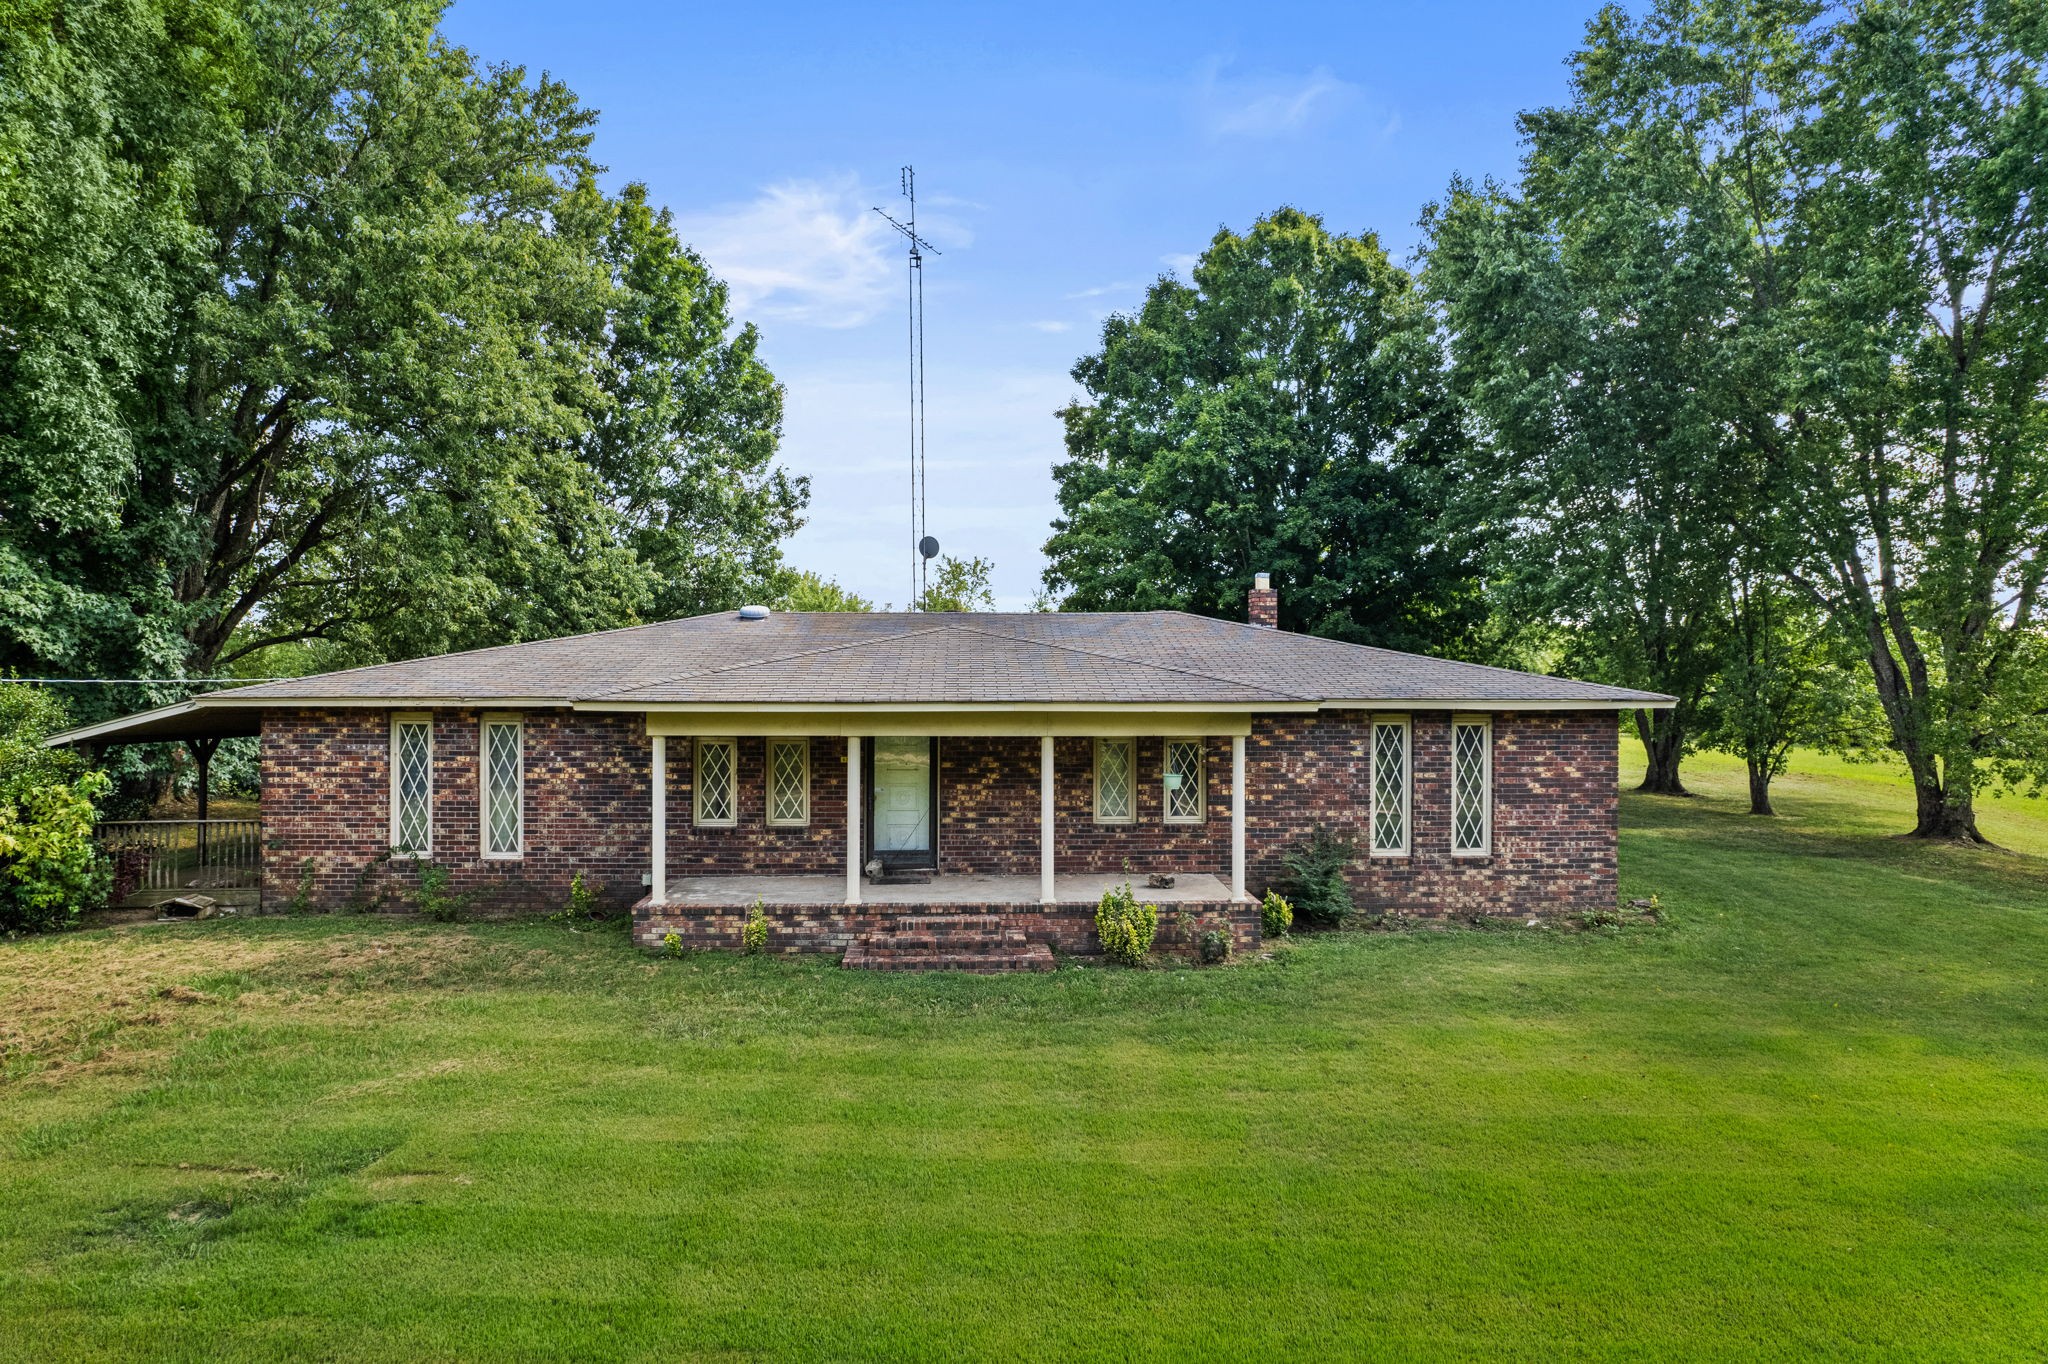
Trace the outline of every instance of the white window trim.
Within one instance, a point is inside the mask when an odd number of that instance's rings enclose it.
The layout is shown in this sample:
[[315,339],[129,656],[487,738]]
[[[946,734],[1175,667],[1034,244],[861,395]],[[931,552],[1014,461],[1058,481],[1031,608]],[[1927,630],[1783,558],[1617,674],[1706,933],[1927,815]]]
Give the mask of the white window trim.
[[[764,754],[764,780],[766,822],[770,827],[785,828],[807,828],[811,821],[811,741],[807,738],[767,739]],[[800,751],[801,771],[802,817],[795,819],[777,819],[774,813],[776,807],[774,783],[776,766],[775,757],[777,748],[795,747]]]
[[[1369,856],[1379,858],[1405,858],[1411,856],[1413,843],[1413,731],[1410,716],[1403,714],[1373,714],[1369,735],[1368,790],[1369,794],[1368,831]],[[1378,731],[1383,727],[1398,727],[1402,735],[1402,770],[1401,812],[1402,844],[1397,848],[1378,847],[1379,784],[1378,777]]]
[[[1162,741],[1160,774],[1161,780],[1162,822],[1168,824],[1195,825],[1206,823],[1208,815],[1206,784],[1206,740],[1199,736],[1165,736]],[[1197,813],[1191,816],[1175,816],[1170,813],[1171,801],[1164,780],[1171,770],[1170,759],[1171,746],[1178,743],[1195,745],[1197,758],[1196,767],[1196,797]]]
[[[692,750],[691,788],[693,828],[734,828],[739,822],[738,785],[738,743],[736,738],[707,736],[696,738]],[[731,812],[730,817],[722,820],[708,820],[702,817],[703,793],[702,770],[702,754],[705,747],[712,745],[724,745],[731,751],[728,767],[728,806]]]
[[[1451,836],[1453,857],[1483,858],[1492,856],[1492,812],[1494,800],[1493,777],[1493,716],[1484,714],[1453,714],[1450,750],[1451,762]],[[1479,847],[1460,847],[1457,842],[1457,814],[1459,803],[1457,751],[1457,729],[1474,727],[1482,729],[1485,758],[1481,779],[1481,805],[1482,839]]]
[[[1137,791],[1136,738],[1098,738],[1094,740],[1092,771],[1093,793],[1093,822],[1100,825],[1126,826],[1136,823]],[[1126,768],[1129,811],[1126,815],[1105,817],[1102,812],[1101,795],[1101,754],[1106,746],[1122,746],[1128,755]]]
[[[480,715],[478,735],[479,814],[479,855],[486,860],[522,860],[525,849],[524,809],[526,786],[524,766],[523,714],[517,712],[488,712]],[[490,760],[488,741],[489,731],[495,727],[510,727],[517,731],[516,749],[517,757],[516,781],[517,819],[516,850],[509,852],[492,850],[490,846],[491,803]]]
[[[434,814],[434,729],[432,712],[393,712],[389,718],[387,751],[388,781],[388,814],[387,847],[393,860],[431,859],[433,852]],[[410,724],[425,724],[427,736],[426,847],[418,849],[402,849],[398,847],[400,808],[398,734],[400,726]]]

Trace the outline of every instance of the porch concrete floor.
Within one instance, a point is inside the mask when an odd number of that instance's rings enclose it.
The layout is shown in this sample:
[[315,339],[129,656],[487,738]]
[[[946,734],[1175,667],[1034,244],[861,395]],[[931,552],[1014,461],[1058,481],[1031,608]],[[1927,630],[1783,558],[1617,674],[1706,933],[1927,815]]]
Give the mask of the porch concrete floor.
[[[689,907],[723,907],[751,905],[757,898],[765,904],[843,904],[846,900],[844,875],[747,875],[741,876],[669,877],[667,905]],[[1038,904],[1041,883],[1036,875],[1011,876],[947,874],[935,876],[929,884],[862,885],[862,903],[916,906],[963,904]],[[1140,901],[1162,904],[1189,902],[1227,902],[1231,899],[1229,885],[1214,874],[1174,873],[1177,883],[1171,888],[1147,889],[1144,873],[1134,873],[1128,878]],[[1055,875],[1055,897],[1059,903],[1095,903],[1110,888],[1127,879],[1119,873]]]

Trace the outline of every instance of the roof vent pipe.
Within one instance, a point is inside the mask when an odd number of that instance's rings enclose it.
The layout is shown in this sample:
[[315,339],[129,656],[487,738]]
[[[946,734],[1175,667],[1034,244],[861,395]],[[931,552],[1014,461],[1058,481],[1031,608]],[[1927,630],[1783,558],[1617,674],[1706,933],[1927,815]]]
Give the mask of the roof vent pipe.
[[1254,585],[1248,594],[1248,623],[1257,627],[1278,629],[1278,594],[1270,585],[1270,574],[1263,572],[1255,574]]
[[749,621],[766,619],[771,615],[770,608],[764,605],[754,604],[748,604],[740,607],[738,613],[739,619]]

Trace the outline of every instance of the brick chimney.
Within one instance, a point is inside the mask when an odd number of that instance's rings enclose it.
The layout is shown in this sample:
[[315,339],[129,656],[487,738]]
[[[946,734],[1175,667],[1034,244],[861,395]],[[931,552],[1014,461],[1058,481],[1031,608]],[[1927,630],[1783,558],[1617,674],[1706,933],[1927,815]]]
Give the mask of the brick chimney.
[[1248,594],[1248,622],[1254,626],[1278,629],[1278,594],[1270,585],[1270,575],[1264,572],[1255,574],[1255,584]]

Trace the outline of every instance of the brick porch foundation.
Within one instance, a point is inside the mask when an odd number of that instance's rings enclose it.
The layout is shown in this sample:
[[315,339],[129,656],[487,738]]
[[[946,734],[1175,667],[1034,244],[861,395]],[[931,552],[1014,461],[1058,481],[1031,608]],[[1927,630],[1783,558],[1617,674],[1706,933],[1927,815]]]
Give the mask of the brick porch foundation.
[[[1071,955],[1100,955],[1101,947],[1095,931],[1096,901],[1052,903],[952,903],[915,905],[876,903],[849,906],[843,903],[763,904],[769,927],[768,950],[776,953],[845,952],[868,934],[886,932],[900,921],[919,914],[995,916],[1005,929],[1021,930],[1030,939]],[[645,949],[660,950],[668,933],[677,934],[688,949],[738,949],[749,907],[736,905],[701,907],[670,904],[656,907],[645,897],[633,906],[632,941]],[[1224,901],[1191,901],[1160,904],[1159,945],[1173,945],[1177,913],[1227,922],[1236,952],[1254,951],[1262,941],[1259,905]]]

